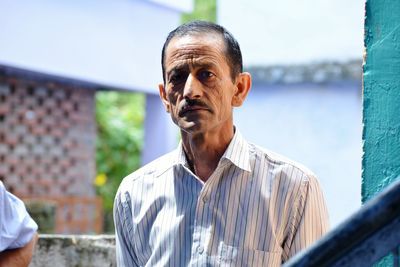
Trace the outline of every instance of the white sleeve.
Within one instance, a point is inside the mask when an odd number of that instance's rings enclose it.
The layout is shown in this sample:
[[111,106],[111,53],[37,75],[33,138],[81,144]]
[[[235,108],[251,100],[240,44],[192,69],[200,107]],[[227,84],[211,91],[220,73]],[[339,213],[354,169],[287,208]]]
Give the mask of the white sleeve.
[[15,196],[10,193],[6,191],[2,182],[0,180],[0,252],[9,249],[19,248],[24,246],[32,239],[38,228],[37,224],[33,220],[29,215],[27,211],[23,202]]
[[129,195],[127,192],[123,193],[121,189],[123,187],[123,183],[122,183],[117,193],[114,204],[114,222],[115,226],[116,248],[116,259],[118,267],[131,267],[140,266],[137,260],[136,253],[130,239],[134,238],[133,231],[132,219],[131,200]]
[[309,180],[305,183],[302,189],[301,201],[299,208],[299,215],[294,224],[296,228],[289,240],[291,244],[287,246],[288,251],[285,251],[287,256],[284,261],[296,254],[310,245],[323,236],[329,230],[329,217],[325,201],[322,190],[316,178],[312,176],[309,176]]

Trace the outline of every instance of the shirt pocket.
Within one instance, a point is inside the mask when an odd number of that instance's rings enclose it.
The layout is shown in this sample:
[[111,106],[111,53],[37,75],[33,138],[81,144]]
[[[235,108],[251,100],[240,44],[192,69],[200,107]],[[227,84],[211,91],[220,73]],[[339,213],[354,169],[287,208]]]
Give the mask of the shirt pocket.
[[257,250],[246,248],[241,248],[227,245],[221,242],[218,248],[218,266],[225,267],[240,266],[240,267],[244,266],[253,267],[263,266],[274,267],[281,266],[281,260],[282,252],[274,252]]

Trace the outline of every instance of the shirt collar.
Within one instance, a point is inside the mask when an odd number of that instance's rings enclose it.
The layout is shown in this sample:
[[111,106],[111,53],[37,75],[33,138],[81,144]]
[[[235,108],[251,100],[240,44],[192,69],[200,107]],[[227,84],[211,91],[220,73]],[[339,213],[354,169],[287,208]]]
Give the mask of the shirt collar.
[[[221,158],[220,165],[224,159],[226,159],[236,166],[245,171],[251,172],[250,160],[249,149],[247,141],[243,138],[240,132],[235,128],[235,132],[233,137],[228,147]],[[185,153],[183,149],[182,140],[179,144],[175,152],[176,152],[175,160],[167,167],[172,167],[177,165],[181,165],[189,169],[189,165]]]
[[184,151],[182,141],[180,141],[178,147],[176,151],[176,157],[175,161],[173,165],[181,165],[187,167],[189,167],[189,165],[187,161],[186,155]]
[[249,148],[247,141],[243,138],[240,132],[235,128],[235,133],[228,147],[225,152],[221,158],[222,161],[222,159],[226,159],[233,163],[236,166],[245,171],[251,172]]

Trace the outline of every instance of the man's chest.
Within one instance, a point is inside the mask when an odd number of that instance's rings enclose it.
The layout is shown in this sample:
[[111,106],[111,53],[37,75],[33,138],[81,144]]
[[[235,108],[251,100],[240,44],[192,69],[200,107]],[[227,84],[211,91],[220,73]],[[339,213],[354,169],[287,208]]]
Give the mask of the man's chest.
[[197,263],[201,265],[256,266],[262,263],[275,263],[280,264],[282,250],[281,246],[284,236],[287,217],[281,209],[287,205],[279,202],[286,202],[274,188],[274,182],[269,179],[255,179],[246,173],[228,169],[218,174],[220,179],[215,179],[203,185],[188,174],[182,176],[178,179],[169,179],[155,181],[141,193],[140,201],[133,201],[133,238],[134,246],[142,258],[143,264],[173,266],[185,266]]

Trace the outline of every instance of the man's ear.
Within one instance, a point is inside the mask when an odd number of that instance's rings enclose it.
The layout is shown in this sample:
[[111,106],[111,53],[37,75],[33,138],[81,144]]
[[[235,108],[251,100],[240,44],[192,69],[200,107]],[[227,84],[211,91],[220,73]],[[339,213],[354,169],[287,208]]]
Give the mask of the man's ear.
[[237,107],[241,106],[246,98],[249,91],[250,91],[251,85],[251,77],[250,73],[246,72],[243,72],[238,75],[236,79],[236,91],[234,95],[233,94],[232,102],[231,102],[233,107]]
[[165,88],[163,84],[159,84],[159,94],[162,102],[165,108],[168,113],[170,112],[170,104],[167,98]]

